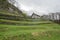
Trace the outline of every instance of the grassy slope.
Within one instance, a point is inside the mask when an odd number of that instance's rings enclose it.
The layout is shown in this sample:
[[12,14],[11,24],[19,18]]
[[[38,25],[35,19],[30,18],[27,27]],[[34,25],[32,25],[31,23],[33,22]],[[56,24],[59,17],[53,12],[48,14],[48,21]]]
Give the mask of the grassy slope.
[[[0,23],[2,22],[7,24],[0,24],[0,36],[0,40],[60,40],[60,25],[47,21],[42,21],[38,22],[40,21],[36,22],[34,22],[22,21],[24,22],[20,21],[16,21],[4,19],[0,19]],[[8,12],[4,11],[2,12],[1,10],[0,15],[1,13],[5,15],[20,16],[17,14],[11,14]],[[14,24],[14,23],[16,24],[14,25],[6,25],[9,23]],[[15,25],[18,24],[20,25]],[[28,25],[27,26],[27,24],[28,24]],[[33,25],[32,26],[32,24],[33,24]]]
[[13,24],[12,23],[14,24],[21,25],[25,24],[24,25],[30,24],[31,26],[32,24],[36,25],[39,24],[37,25],[43,24],[47,23],[45,24],[51,23],[53,22],[48,21],[44,21],[38,22],[40,21],[35,22],[29,21],[16,21],[12,20],[0,19],[0,22],[6,23],[10,24],[9,23]]
[[[0,40],[60,40],[60,25],[53,23],[45,21],[46,22],[41,21],[43,22],[30,22],[22,21],[24,22],[20,21],[16,21],[4,19],[0,19],[0,23],[1,22],[5,23],[3,22],[7,23],[5,22],[10,23],[20,24],[18,25],[10,25],[4,24],[0,24]],[[12,16],[23,16],[17,13],[18,12],[14,13],[16,12],[12,13],[8,13],[10,12],[4,10],[0,10],[0,15],[2,14]],[[21,24],[25,24],[24,25],[20,25]],[[27,24],[29,24],[29,25],[25,25]],[[35,25],[30,25],[32,24],[33,24]],[[4,7],[5,7],[5,6],[4,5]],[[3,16],[0,16],[1,17]],[[48,23],[48,24],[47,25],[47,23]]]
[[15,25],[6,25],[0,24],[0,40],[60,40],[60,25],[53,23],[55,24],[46,24],[34,25],[23,25],[19,26]]

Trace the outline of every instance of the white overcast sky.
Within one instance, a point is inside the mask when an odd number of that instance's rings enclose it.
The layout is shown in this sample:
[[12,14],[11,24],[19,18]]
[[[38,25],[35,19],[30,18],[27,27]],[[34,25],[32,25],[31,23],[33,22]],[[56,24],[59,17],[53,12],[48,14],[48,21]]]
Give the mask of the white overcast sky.
[[22,9],[26,11],[33,12],[31,11],[37,12],[35,13],[41,15],[45,13],[46,14],[49,12],[60,12],[60,0],[15,0],[19,3],[17,5]]

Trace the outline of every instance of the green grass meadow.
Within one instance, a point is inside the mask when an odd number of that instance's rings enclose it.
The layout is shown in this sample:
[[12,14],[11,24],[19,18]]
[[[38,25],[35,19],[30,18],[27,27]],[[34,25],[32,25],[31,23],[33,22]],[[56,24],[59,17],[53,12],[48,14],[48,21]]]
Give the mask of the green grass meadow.
[[[43,24],[42,22],[42,25],[40,21],[40,23],[38,22],[37,24],[39,23],[39,25],[37,25],[35,23],[37,22],[31,22],[33,23],[29,22],[25,22],[27,23],[31,23],[28,25],[10,25],[4,24],[0,24],[0,40],[60,40],[60,25],[55,23],[52,23],[46,24],[47,23]],[[31,24],[35,24],[35,25],[29,25]]]

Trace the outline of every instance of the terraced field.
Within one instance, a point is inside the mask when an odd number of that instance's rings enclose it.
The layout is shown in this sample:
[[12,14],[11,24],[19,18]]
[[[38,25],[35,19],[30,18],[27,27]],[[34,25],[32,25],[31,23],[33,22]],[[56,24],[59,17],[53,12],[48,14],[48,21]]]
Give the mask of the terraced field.
[[[19,22],[19,21],[16,23],[22,23],[23,25],[10,25],[4,24],[0,24],[0,40],[60,40],[60,25],[58,24],[46,21],[34,22],[30,22],[24,21],[26,22],[23,21]],[[26,24],[27,24],[28,25],[26,25]],[[24,24],[25,24],[25,25],[24,25]]]
[[[60,40],[60,25],[52,22],[51,21],[41,20],[43,19],[38,19],[36,20],[37,19],[32,19],[31,17],[24,14],[24,12],[23,12],[13,5],[8,2],[6,1],[8,0],[0,0],[0,40]],[[12,2],[13,2],[15,1],[9,0]],[[14,10],[12,10],[8,9],[10,8]],[[29,20],[29,18],[30,18],[30,19]]]

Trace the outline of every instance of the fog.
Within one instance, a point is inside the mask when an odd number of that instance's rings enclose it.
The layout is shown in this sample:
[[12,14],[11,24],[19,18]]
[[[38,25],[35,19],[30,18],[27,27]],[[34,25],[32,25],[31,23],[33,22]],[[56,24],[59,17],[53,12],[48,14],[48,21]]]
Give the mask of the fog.
[[51,12],[60,12],[60,0],[17,0],[15,1],[19,4],[17,4],[19,8],[20,9],[21,9],[28,12],[28,14],[31,14],[32,12],[36,12],[35,13],[40,15],[45,14],[47,14]]

